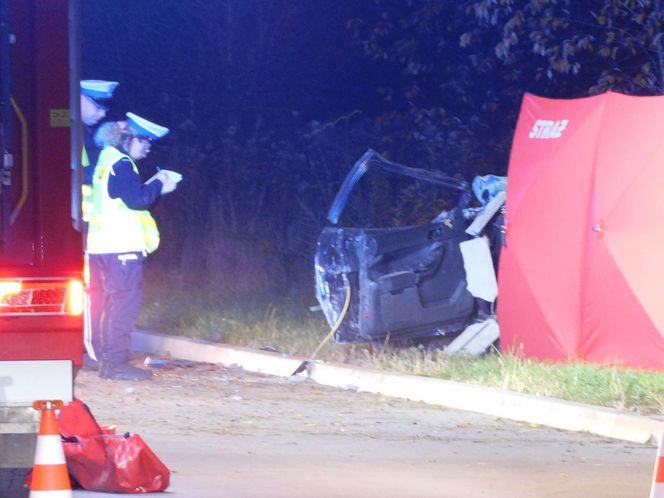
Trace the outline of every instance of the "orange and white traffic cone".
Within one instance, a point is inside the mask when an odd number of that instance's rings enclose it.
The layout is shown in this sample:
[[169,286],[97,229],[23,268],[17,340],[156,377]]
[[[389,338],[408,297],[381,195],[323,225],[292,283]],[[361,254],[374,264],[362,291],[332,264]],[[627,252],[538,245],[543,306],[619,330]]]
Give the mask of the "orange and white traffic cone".
[[650,498],[664,498],[664,433],[659,440],[657,457],[656,459],[651,489]]
[[71,484],[69,478],[61,439],[55,414],[55,410],[65,406],[61,401],[36,401],[33,405],[34,409],[42,411],[36,446],[34,465],[31,480],[29,498],[72,498]]

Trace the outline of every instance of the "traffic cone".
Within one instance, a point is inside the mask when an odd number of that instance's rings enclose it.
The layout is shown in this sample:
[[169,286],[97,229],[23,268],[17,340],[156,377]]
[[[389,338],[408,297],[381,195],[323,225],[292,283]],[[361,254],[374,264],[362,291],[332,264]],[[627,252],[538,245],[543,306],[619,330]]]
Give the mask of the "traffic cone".
[[72,498],[72,492],[65,459],[63,447],[58,427],[55,411],[65,405],[60,401],[36,401],[33,405],[34,409],[41,411],[41,417],[35,452],[35,458],[31,481],[29,498]]
[[664,498],[664,433],[659,441],[658,450],[654,471],[650,496],[650,498]]

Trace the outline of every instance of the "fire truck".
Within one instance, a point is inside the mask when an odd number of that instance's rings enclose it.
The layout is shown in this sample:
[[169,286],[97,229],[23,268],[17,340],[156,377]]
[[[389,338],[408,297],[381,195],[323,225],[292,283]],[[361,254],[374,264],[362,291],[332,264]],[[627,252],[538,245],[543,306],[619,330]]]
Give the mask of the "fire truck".
[[79,6],[76,0],[0,0],[0,143],[2,158],[0,165],[0,496],[8,496],[3,492],[20,487],[20,470],[32,467],[39,413],[32,408],[33,401],[58,399],[67,402],[72,399],[74,372],[82,365],[84,292],[80,200],[81,131],[79,112]]

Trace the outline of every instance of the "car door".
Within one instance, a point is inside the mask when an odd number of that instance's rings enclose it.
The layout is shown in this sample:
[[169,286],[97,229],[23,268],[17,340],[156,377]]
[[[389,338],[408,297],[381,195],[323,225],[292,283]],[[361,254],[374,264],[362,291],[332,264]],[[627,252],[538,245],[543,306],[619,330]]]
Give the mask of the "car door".
[[[463,207],[469,197],[467,183],[428,171],[411,168],[390,161],[371,150],[362,156],[348,174],[328,213],[329,226],[324,229],[319,239],[315,261],[318,299],[330,325],[339,322],[348,292],[351,298],[334,338],[339,342],[356,342],[417,340],[459,333],[471,319],[476,303],[466,288],[465,274],[459,244],[467,238]],[[428,221],[405,226],[355,227],[339,226],[339,219],[359,181],[371,168],[391,175],[404,176],[430,184],[450,194],[455,204]]]

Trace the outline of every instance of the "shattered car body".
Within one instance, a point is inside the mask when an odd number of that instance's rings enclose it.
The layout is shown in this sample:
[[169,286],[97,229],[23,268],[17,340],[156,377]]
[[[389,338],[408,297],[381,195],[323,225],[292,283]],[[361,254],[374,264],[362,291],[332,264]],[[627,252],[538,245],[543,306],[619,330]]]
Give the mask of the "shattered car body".
[[[328,213],[329,226],[325,228],[319,238],[315,258],[316,296],[330,326],[336,326],[335,339],[339,343],[390,341],[396,343],[455,337],[474,321],[480,321],[489,308],[478,305],[478,299],[469,292],[460,244],[472,237],[466,232],[471,218],[484,208],[468,208],[471,189],[467,182],[446,177],[435,172],[412,168],[389,161],[370,149],[358,160],[345,179]],[[370,169],[415,180],[420,185],[427,184],[448,195],[439,213],[420,224],[387,228],[338,226],[339,218],[358,182]]]

